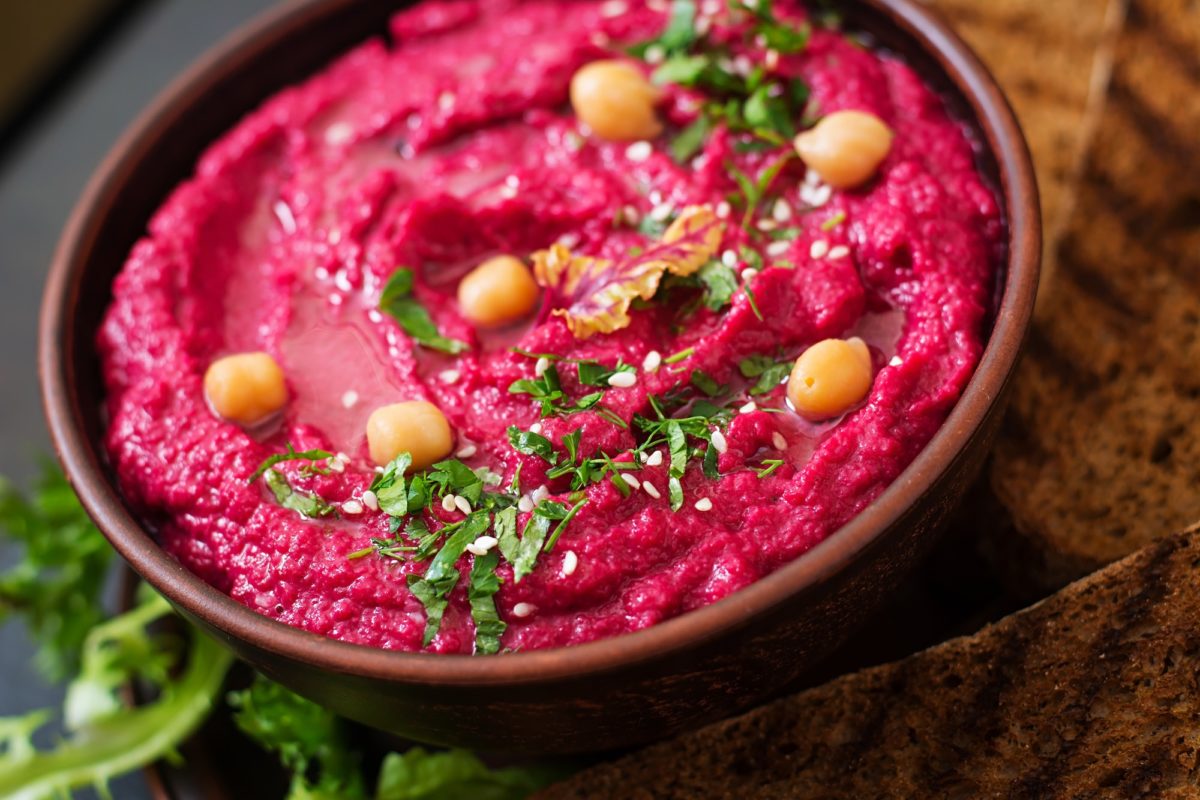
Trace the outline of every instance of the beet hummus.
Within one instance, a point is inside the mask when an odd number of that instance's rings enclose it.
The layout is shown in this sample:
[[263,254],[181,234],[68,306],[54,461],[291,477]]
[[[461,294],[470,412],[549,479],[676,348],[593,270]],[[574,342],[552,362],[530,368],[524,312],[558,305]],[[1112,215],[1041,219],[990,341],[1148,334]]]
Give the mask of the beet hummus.
[[488,654],[574,644],[644,628],[728,596],[802,555],[869,505],[919,453],[956,403],[978,360],[1004,233],[998,200],[976,170],[976,145],[933,90],[905,64],[795,2],[430,0],[396,14],[385,37],[366,42],[302,84],[280,91],[214,144],[156,214],[121,272],[98,340],[108,391],[107,447],[124,493],[169,553],[206,581],[259,613],[319,634],[382,649]]

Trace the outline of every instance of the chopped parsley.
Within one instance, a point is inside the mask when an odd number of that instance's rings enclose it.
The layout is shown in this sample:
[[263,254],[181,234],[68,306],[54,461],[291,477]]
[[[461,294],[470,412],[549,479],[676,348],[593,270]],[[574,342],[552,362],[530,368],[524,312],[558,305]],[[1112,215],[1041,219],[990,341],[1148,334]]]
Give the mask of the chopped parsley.
[[271,468],[277,464],[295,460],[303,460],[312,462],[323,461],[334,458],[334,454],[320,449],[314,449],[297,452],[291,444],[287,442],[285,452],[271,455],[263,461],[251,476],[247,479],[247,483],[253,483]]
[[750,395],[759,395],[769,393],[786,380],[792,369],[793,362],[789,360],[777,360],[768,356],[756,355],[742,359],[738,365],[739,370],[743,377],[756,380],[749,389]]
[[316,495],[293,488],[285,476],[276,469],[267,469],[263,474],[267,485],[278,503],[285,508],[295,511],[308,518],[317,518],[327,516],[335,512],[333,507]]
[[562,386],[562,380],[557,364],[576,364],[578,381],[585,386],[609,388],[608,380],[615,374],[636,371],[633,366],[620,363],[611,370],[592,360],[570,359],[542,354],[535,354],[516,349],[518,354],[533,358],[544,358],[549,362],[541,376],[530,379],[518,379],[509,386],[508,391],[513,394],[526,394],[539,403],[542,417],[561,416],[592,410],[621,427],[627,427],[626,423],[610,410],[600,406],[605,394],[604,390],[589,393],[575,399],[569,398]]
[[757,470],[756,474],[759,479],[766,478],[775,472],[784,462],[782,459],[765,459],[762,463],[763,467]]
[[738,284],[736,272],[719,260],[714,260],[702,267],[697,276],[704,287],[703,303],[710,311],[718,311],[730,303]]
[[714,379],[706,373],[698,369],[694,369],[690,375],[690,383],[702,392],[709,397],[715,397],[719,395],[723,392],[723,387]]
[[428,348],[450,354],[458,354],[468,349],[468,344],[462,341],[445,337],[441,335],[427,310],[412,295],[414,281],[413,270],[407,267],[399,267],[390,277],[383,290],[380,300],[380,310],[394,318],[405,332],[417,343]]
[[475,629],[475,652],[479,654],[495,654],[500,648],[500,638],[508,626],[499,618],[495,605],[494,596],[499,590],[501,582],[496,570],[499,564],[500,553],[494,549],[481,556],[475,555],[469,577],[468,598]]

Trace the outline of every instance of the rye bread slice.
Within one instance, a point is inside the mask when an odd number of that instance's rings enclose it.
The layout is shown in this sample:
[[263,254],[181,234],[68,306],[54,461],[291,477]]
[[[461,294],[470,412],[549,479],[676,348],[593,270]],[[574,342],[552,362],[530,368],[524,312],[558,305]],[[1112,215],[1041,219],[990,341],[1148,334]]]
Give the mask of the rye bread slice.
[[994,544],[1015,576],[1051,589],[1143,546],[1164,531],[1178,529],[1200,519],[1200,3],[1195,0],[1133,0],[1117,40],[1110,86],[1058,258],[1058,275],[1050,285],[1015,382],[1014,397],[991,473],[993,488],[1012,514],[1015,528]]
[[1103,98],[1111,61],[1112,41],[1128,0],[935,0],[931,2],[982,58],[1006,92],[1021,123],[1034,160],[1042,204],[1047,255],[1052,255],[1068,214],[1086,150]]
[[539,795],[543,800],[689,798],[953,798],[1200,797],[1200,534],[1193,531],[1169,537],[972,636],[955,639],[907,659],[856,673],[756,710],[585,771]]

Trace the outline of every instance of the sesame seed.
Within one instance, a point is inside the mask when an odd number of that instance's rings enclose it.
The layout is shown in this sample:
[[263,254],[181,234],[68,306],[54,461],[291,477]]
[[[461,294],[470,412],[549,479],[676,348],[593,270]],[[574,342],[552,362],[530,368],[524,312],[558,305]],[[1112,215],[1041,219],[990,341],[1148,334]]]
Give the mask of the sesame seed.
[[820,259],[825,257],[829,250],[828,242],[824,240],[817,240],[811,244],[809,253],[811,258],[816,259]]
[[653,152],[652,145],[647,141],[637,141],[627,147],[625,153],[627,159],[636,162],[642,162],[649,158]]
[[536,434],[541,434],[543,428],[541,423],[535,422],[530,426],[529,431]]
[[379,510],[378,498],[375,492],[368,489],[362,493],[361,500],[365,507],[373,511]]
[[637,376],[631,372],[618,372],[609,377],[607,382],[611,386],[617,388],[630,388],[637,384]]
[[442,498],[441,505],[442,509],[447,512],[451,512],[455,510],[456,506],[455,501],[455,495],[451,494],[447,494]]
[[519,500],[517,506],[519,511],[523,513],[528,513],[532,511],[534,507],[533,501],[527,496],[522,496]]
[[601,31],[596,31],[591,34],[590,39],[595,46],[602,48],[606,48],[611,42],[610,37],[605,33]]
[[291,234],[296,231],[296,223],[294,215],[291,209],[286,202],[279,200],[274,204],[273,209],[276,217],[285,233]]
[[474,444],[466,444],[455,453],[456,457],[462,459],[469,458],[477,453],[477,446]]
[[521,618],[529,616],[537,610],[536,606],[530,603],[524,602],[520,602],[514,605],[512,612],[514,616]]
[[727,201],[722,201],[717,204],[715,211],[717,218],[725,219],[729,217],[732,211],[731,205]]
[[806,171],[803,183],[805,186],[814,187],[820,185],[821,181],[820,175],[813,168]]
[[713,430],[710,439],[712,444],[716,449],[718,453],[723,454],[727,451],[728,447],[727,441],[723,433],[719,430]]
[[701,37],[705,36],[711,29],[713,22],[712,18],[708,16],[698,17],[695,23],[694,28],[698,36]]
[[779,432],[777,431],[772,433],[772,444],[776,450],[783,451],[788,448],[788,443],[785,437]]
[[343,512],[348,514],[355,515],[363,513],[363,504],[356,500],[349,500],[344,502],[341,507]]
[[353,127],[347,122],[342,121],[331,124],[325,131],[324,138],[326,143],[333,146],[342,144],[350,140],[354,134]]
[[546,371],[550,365],[550,361],[545,357],[540,357],[536,360],[534,372],[536,377],[541,377]]
[[744,55],[739,55],[734,60],[734,68],[737,73],[743,76],[749,76],[754,68],[752,63],[748,57]]
[[766,249],[767,256],[778,257],[785,255],[791,247],[791,243],[788,241],[776,241],[769,244]]
[[561,573],[564,577],[572,575],[576,571],[578,564],[578,555],[573,551],[567,551],[564,555],[563,561],[561,569]]
[[661,364],[662,359],[661,354],[657,351],[650,351],[644,358],[642,366],[643,371],[648,372],[654,372],[658,370]]
[[495,537],[488,535],[484,535],[479,537],[472,543],[468,545],[466,549],[473,554],[479,556],[485,555],[497,545],[498,541]]
[[636,226],[640,221],[641,214],[637,208],[631,205],[625,205],[621,211],[621,215],[625,224],[632,226]]
[[607,18],[618,17],[624,15],[628,10],[628,6],[625,0],[610,0],[601,5],[600,10],[601,16]]
[[535,505],[548,498],[549,494],[549,491],[547,487],[543,485],[536,488],[531,494],[531,498]]
[[349,456],[345,453],[339,451],[335,456],[336,459],[344,464],[349,464],[351,460]]
[[464,514],[469,514],[473,511],[470,502],[465,498],[461,496],[454,496],[454,504],[457,509]]
[[648,481],[643,481],[642,486],[643,490],[654,499],[661,499],[661,494],[657,488],[653,484]]
[[843,245],[839,245],[834,247],[829,251],[828,256],[829,259],[839,259],[844,258],[849,255],[850,251],[848,247]]
[[722,263],[727,267],[732,269],[738,264],[739,260],[738,255],[732,250],[727,249],[722,253],[721,258]]
[[661,63],[665,57],[665,49],[660,45],[652,45],[645,50],[643,56],[644,60],[649,64],[653,65]]
[[705,497],[696,501],[694,505],[695,509],[702,512],[706,512],[712,510],[713,506],[712,499]]
[[348,390],[342,395],[341,402],[344,408],[348,409],[353,407],[358,403],[359,397],[358,393],[353,390]]
[[739,408],[739,414],[748,414],[753,412],[757,410],[757,405],[755,401],[751,400]]
[[645,463],[647,466],[654,467],[659,466],[663,463],[664,457],[662,451],[656,450],[647,457]]
[[759,230],[766,232],[773,231],[778,227],[776,222],[771,219],[761,219],[757,221],[756,226]]
[[476,556],[483,556],[487,554],[487,550],[480,547],[475,543],[470,543],[465,546],[466,551]]
[[780,55],[778,51],[773,49],[768,49],[765,54],[764,62],[767,69],[772,70],[778,66],[780,58]]
[[439,380],[445,384],[454,384],[458,382],[461,376],[460,372],[455,369],[448,369],[439,373]]
[[810,196],[810,203],[815,209],[825,205],[831,199],[833,190],[831,186],[827,185],[822,185],[813,190]]
[[760,272],[754,268],[747,268],[740,274],[744,283],[748,283],[754,279]]
[[440,110],[447,111],[454,107],[457,98],[453,92],[445,91],[438,96],[437,103]]
[[630,474],[622,472],[619,477],[629,486],[636,490],[642,485],[638,478]]
[[657,222],[662,222],[668,219],[674,211],[673,206],[667,203],[659,203],[653,207],[649,213],[649,218]]
[[337,458],[327,459],[328,468],[335,473],[343,473],[345,469],[346,464]]
[[792,216],[792,210],[790,204],[785,200],[781,198],[776,201],[773,207],[772,215],[775,221],[782,223],[788,221]]
[[898,366],[902,364],[903,360],[897,355],[896,355],[891,358],[889,362],[889,366]]
[[580,237],[577,233],[571,232],[567,232],[558,238],[557,243],[568,249],[572,249],[578,246],[580,242]]

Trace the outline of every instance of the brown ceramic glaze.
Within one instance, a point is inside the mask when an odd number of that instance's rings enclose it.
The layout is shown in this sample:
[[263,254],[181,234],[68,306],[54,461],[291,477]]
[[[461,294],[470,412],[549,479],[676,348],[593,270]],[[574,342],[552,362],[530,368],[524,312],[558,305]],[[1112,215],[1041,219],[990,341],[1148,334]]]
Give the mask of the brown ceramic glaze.
[[1040,218],[1033,170],[1020,130],[1000,90],[974,55],[940,20],[911,0],[847,0],[842,6],[847,29],[869,33],[875,44],[902,55],[944,94],[954,112],[975,130],[985,152],[980,164],[1001,192],[1009,223],[1007,263],[998,286],[997,315],[979,368],[947,422],[911,466],[866,511],[796,562],[720,602],[639,632],[568,648],[485,657],[393,653],[330,640],[262,617],[204,583],[165,553],[124,504],[101,452],[103,382],[93,342],[115,276],[147,221],[175,184],[190,174],[200,151],[275,90],[303,78],[367,36],[381,35],[397,3],[369,0],[316,0],[275,10],[212,53],[169,88],[110,153],[74,211],[54,259],[42,309],[39,361],[46,412],[60,458],[85,507],[122,556],[187,617],[270,677],[352,719],[414,739],[492,750],[551,752],[595,751],[657,739],[743,708],[790,681],[837,645],[894,588],[931,542],[975,475],[997,427],[1005,393],[1033,307],[1040,256]]

